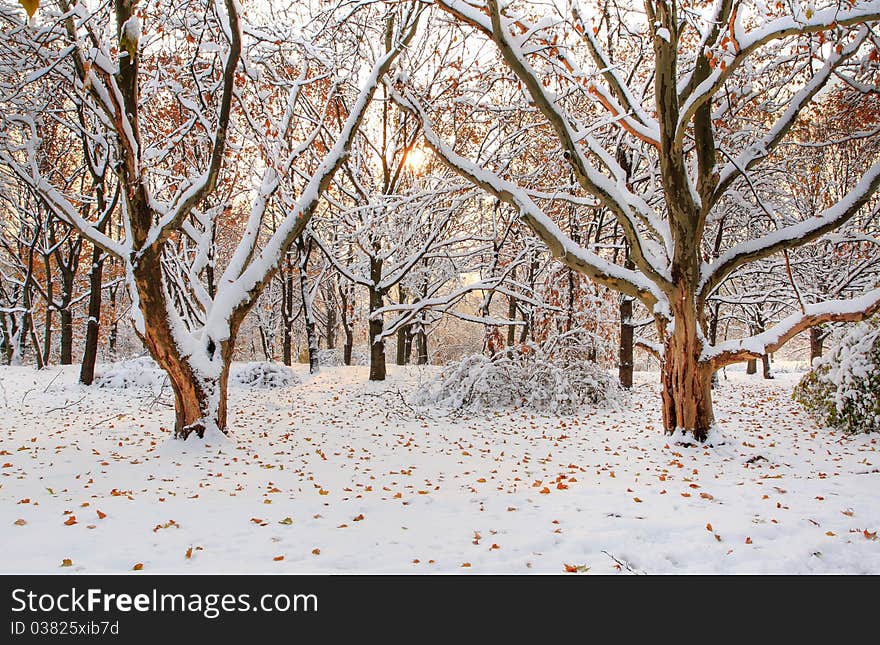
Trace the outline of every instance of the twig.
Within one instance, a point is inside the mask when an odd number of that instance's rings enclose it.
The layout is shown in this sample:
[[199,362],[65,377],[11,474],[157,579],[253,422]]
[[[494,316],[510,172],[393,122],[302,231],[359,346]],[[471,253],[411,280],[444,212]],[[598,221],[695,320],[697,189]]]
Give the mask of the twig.
[[74,406],[81,402],[85,399],[87,395],[85,395],[76,401],[66,405],[53,408],[48,410],[43,414],[48,414],[52,412],[57,411],[64,410]]
[[43,393],[47,393],[49,389],[56,379],[63,373],[60,369],[53,378],[52,378],[43,391]]
[[639,571],[632,568],[630,564],[625,561],[619,559],[607,551],[603,550],[602,553],[606,554],[610,558],[616,563],[620,566],[626,569],[630,572],[636,575],[643,575],[646,573],[643,571]]

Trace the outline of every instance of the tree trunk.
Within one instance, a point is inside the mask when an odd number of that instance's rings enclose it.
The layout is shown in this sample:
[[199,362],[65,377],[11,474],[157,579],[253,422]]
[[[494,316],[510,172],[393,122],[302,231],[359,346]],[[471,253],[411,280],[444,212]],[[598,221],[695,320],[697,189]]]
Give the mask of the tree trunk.
[[411,345],[411,341],[409,337],[411,333],[409,325],[406,325],[399,328],[396,335],[396,365],[404,365],[408,364],[409,360]]
[[670,299],[678,304],[673,309],[675,323],[673,331],[666,338],[664,356],[661,370],[662,388],[661,394],[664,429],[667,435],[679,430],[692,434],[696,441],[701,442],[705,440],[714,421],[711,393],[712,368],[700,361],[702,345],[699,339],[697,318],[692,298],[685,297]]
[[632,324],[633,302],[631,298],[624,296],[621,300],[619,309],[620,317],[619,365],[618,375],[621,386],[625,388],[631,388],[633,384],[634,358],[634,328]]
[[311,240],[306,241],[303,234],[295,240],[299,255],[299,275],[300,291],[308,346],[309,368],[311,374],[317,374],[320,369],[318,350],[317,324],[314,318],[313,303],[309,292],[308,277],[308,261],[311,250]]
[[370,286],[369,291],[369,306],[370,316],[368,329],[369,333],[370,357],[370,367],[369,380],[380,381],[386,379],[386,366],[384,340],[382,336],[384,325],[384,321],[380,318],[373,319],[372,313],[382,307],[383,303],[383,297],[381,292]]
[[290,253],[285,254],[285,260],[282,264],[281,286],[282,288],[282,355],[284,364],[288,366],[292,365],[292,336],[293,314],[293,279],[292,264],[290,260]]
[[770,371],[770,358],[768,354],[765,354],[761,356],[762,362],[762,374],[764,379],[774,379]]
[[[512,295],[508,295],[508,320],[513,321],[515,320],[517,312],[517,304],[516,300]],[[507,346],[510,347],[514,345],[515,341],[516,324],[509,324],[507,331]]]
[[99,247],[94,246],[92,256],[92,263],[89,278],[90,291],[87,309],[87,326],[80,375],[80,382],[86,385],[91,385],[94,380],[94,374],[97,357],[100,323],[102,295],[102,274],[105,255]]
[[819,327],[810,327],[810,359],[811,363],[816,359],[821,357],[823,353],[823,345],[825,337],[823,330]]
[[[233,340],[222,341],[218,344],[209,337],[204,338],[204,356],[193,356],[178,345],[167,314],[168,305],[162,281],[155,276],[161,276],[160,258],[155,254],[148,253],[143,255],[134,272],[135,286],[138,292],[140,308],[143,319],[143,330],[139,332],[151,355],[167,374],[175,397],[175,438],[186,439],[192,432],[202,439],[211,426],[225,433],[227,424],[227,388],[230,363],[233,351]],[[235,338],[239,322],[230,321],[229,339]],[[197,370],[193,364],[194,359],[203,365]]]
[[419,325],[418,330],[415,335],[416,345],[416,351],[417,355],[416,362],[417,365],[424,365],[428,364],[428,349],[427,334],[423,323]]
[[344,365],[351,365],[353,344],[353,321],[351,320],[353,313],[353,295],[349,284],[345,282],[345,285],[339,285],[337,290],[339,295],[340,303],[340,320],[345,336],[345,340],[343,350],[343,361]]
[[72,364],[73,326],[72,313],[69,308],[64,308],[59,312],[61,325],[60,354],[60,365],[68,365]]
[[746,373],[750,375],[757,373],[757,363],[756,359],[748,359],[747,364]]

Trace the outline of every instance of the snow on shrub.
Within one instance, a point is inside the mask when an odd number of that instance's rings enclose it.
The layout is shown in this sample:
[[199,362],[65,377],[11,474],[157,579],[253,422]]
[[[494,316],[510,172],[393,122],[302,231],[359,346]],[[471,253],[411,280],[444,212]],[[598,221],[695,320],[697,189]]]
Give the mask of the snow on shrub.
[[143,356],[110,364],[104,367],[96,377],[94,383],[97,387],[125,389],[141,387],[161,388],[166,374],[150,356]]
[[231,368],[230,379],[233,384],[242,387],[265,388],[278,388],[290,386],[299,382],[297,375],[287,366],[271,362],[251,362],[240,365],[235,365]]
[[[344,352],[342,348],[335,348],[333,349],[319,349],[318,356],[320,366],[329,367],[338,367],[344,365]],[[352,348],[351,365],[358,366],[369,365],[369,356],[366,346],[356,346]]]
[[572,414],[587,406],[608,405],[619,401],[622,391],[615,378],[594,361],[587,360],[583,351],[574,343],[560,342],[561,336],[542,345],[531,343],[508,349],[490,358],[480,354],[471,355],[449,365],[431,382],[415,393],[414,402],[421,405],[440,405],[457,409],[465,408],[474,410],[523,406],[539,411],[555,414]]
[[851,433],[880,431],[880,317],[871,320],[843,328],[832,340],[830,349],[826,355],[814,361],[812,370],[806,374],[796,387],[792,396],[823,424]]

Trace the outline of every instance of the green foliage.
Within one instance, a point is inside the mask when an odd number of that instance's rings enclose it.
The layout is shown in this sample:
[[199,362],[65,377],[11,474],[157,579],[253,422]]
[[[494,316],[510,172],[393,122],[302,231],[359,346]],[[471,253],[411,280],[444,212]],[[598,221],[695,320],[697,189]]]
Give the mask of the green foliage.
[[794,390],[793,398],[820,422],[828,426],[840,429],[847,433],[880,432],[880,321],[876,318],[851,327],[839,335],[827,355],[814,361],[813,369],[805,375]]

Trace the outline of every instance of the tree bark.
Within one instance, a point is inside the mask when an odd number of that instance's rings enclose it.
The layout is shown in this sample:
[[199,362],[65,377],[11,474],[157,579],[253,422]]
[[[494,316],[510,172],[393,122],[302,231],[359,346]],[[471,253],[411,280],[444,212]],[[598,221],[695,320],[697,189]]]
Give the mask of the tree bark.
[[[374,318],[373,313],[383,306],[383,293],[373,285],[369,286],[369,323],[368,327],[370,351],[370,369],[369,380],[380,381],[386,379],[386,366],[384,340],[382,336],[384,322],[381,317]],[[370,263],[371,285],[379,284],[382,276],[382,260],[371,256]]]
[[634,328],[632,324],[633,304],[632,299],[626,296],[622,296],[619,309],[620,319],[619,364],[618,375],[621,386],[625,388],[631,388],[633,384],[634,358]]
[[701,361],[702,344],[698,332],[697,314],[692,295],[685,293],[672,298],[675,326],[666,338],[661,372],[662,388],[661,394],[664,429],[667,435],[679,430],[691,433],[696,441],[704,442],[714,421],[711,393],[712,367]]
[[[168,376],[175,398],[175,438],[186,439],[194,432],[200,439],[211,426],[225,433],[227,425],[227,388],[230,364],[234,346],[233,341],[229,340],[217,343],[209,337],[204,338],[204,356],[185,355],[175,338],[166,309],[168,305],[162,282],[154,277],[162,275],[158,253],[145,253],[134,270],[134,278],[144,323],[141,337],[153,357]],[[240,321],[230,320],[229,339],[235,339]],[[194,361],[209,362],[210,370],[194,368]]]
[[416,351],[417,355],[416,360],[416,365],[424,365],[428,364],[428,344],[427,335],[423,322],[419,326],[418,330],[415,334],[416,346]]
[[71,310],[67,306],[59,311],[61,327],[60,352],[60,365],[68,365],[72,364],[73,326],[73,318]]
[[92,256],[92,263],[89,278],[90,291],[87,309],[87,320],[86,335],[80,372],[80,382],[86,385],[91,385],[94,380],[95,365],[97,358],[102,298],[103,267],[105,258],[104,252],[98,247],[94,246]]
[[764,354],[762,357],[762,375],[764,379],[774,379],[770,371],[770,358],[768,354]]
[[823,347],[825,336],[825,332],[819,327],[810,327],[810,359],[811,363],[816,359],[822,357],[823,353]]
[[746,373],[750,375],[757,373],[757,363],[756,359],[748,359],[747,364]]

